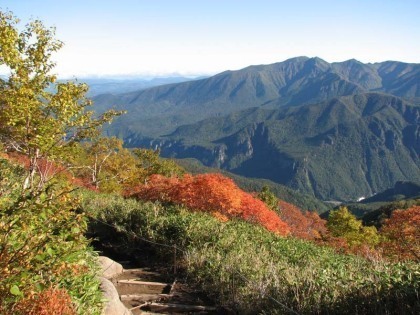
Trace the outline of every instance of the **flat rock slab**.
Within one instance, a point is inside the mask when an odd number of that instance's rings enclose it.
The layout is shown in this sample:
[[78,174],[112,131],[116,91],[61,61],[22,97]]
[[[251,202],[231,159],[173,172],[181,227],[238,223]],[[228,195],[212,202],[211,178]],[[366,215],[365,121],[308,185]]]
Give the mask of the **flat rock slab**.
[[142,279],[144,281],[152,281],[165,282],[173,278],[168,275],[164,275],[156,271],[151,270],[146,268],[138,268],[136,269],[124,269],[124,272],[116,277],[116,281],[117,280]]

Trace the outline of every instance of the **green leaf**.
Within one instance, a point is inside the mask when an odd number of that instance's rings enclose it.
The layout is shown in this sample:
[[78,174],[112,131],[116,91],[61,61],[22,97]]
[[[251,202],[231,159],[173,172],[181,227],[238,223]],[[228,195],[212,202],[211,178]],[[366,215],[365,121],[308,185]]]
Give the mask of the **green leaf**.
[[76,234],[80,233],[80,229],[77,227],[73,227],[72,229],[72,233]]
[[18,286],[17,285],[13,285],[10,289],[10,293],[13,295],[18,296],[23,296],[23,295]]

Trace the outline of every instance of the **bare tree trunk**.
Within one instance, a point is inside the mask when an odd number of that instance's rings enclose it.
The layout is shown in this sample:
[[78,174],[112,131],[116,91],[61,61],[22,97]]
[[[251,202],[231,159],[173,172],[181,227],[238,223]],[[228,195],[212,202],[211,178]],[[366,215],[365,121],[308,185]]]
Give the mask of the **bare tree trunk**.
[[95,161],[92,172],[92,182],[94,183],[95,187],[95,188],[99,188],[98,175],[98,157],[95,153]]
[[23,186],[23,190],[32,189],[34,186],[34,179],[36,172],[37,168],[37,164],[39,157],[39,150],[40,149],[36,148],[33,156],[32,157],[30,153],[30,159],[29,172],[27,176],[24,181]]

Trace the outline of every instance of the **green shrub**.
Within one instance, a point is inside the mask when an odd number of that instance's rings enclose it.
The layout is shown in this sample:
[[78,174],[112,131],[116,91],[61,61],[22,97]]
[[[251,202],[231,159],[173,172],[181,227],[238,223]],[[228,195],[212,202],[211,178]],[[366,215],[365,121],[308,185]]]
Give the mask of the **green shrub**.
[[60,195],[60,185],[50,186],[40,194],[35,195],[22,193],[21,186],[23,172],[21,168],[11,165],[8,161],[0,159],[0,181],[2,185],[0,189],[0,308],[9,314],[14,313],[15,306],[24,300],[51,287],[57,287],[67,291],[78,314],[99,314],[101,309],[101,295],[96,277],[96,266],[94,260],[95,255],[88,245],[88,241],[84,236],[87,226],[87,222],[83,214],[78,211],[78,201],[67,194]]
[[[106,224],[96,221],[92,223],[91,230],[99,239],[106,238],[108,242],[124,246],[128,249],[137,250],[143,245],[138,236],[169,245],[175,244],[184,250],[183,264],[189,278],[200,284],[207,293],[222,304],[243,314],[265,313],[270,314],[284,314],[296,312],[302,314],[328,313],[333,314],[390,314],[394,313],[415,314],[419,307],[418,288],[420,273],[419,265],[414,263],[394,264],[378,261],[371,261],[355,256],[336,254],[332,248],[318,246],[312,243],[292,238],[279,237],[257,226],[241,221],[220,222],[212,216],[196,212],[192,212],[185,208],[155,203],[126,200],[117,196],[89,195],[84,201],[83,207],[88,213]],[[156,246],[157,252],[167,258],[173,252],[166,247]],[[110,226],[115,225],[115,229],[120,232],[110,238],[110,231],[100,230],[106,227],[113,230]]]

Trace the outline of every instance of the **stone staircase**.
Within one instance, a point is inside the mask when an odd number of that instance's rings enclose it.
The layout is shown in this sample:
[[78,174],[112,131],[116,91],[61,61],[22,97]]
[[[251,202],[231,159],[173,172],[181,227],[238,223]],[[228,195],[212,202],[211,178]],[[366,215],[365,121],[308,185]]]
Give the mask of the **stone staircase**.
[[187,284],[182,281],[175,279],[175,276],[164,270],[154,270],[150,267],[140,268],[133,268],[127,267],[128,262],[122,262],[124,269],[123,273],[113,278],[112,280],[119,294],[121,302],[131,311],[133,315],[146,314],[227,314],[222,310],[218,309],[212,305],[210,301],[196,291],[190,288]]

